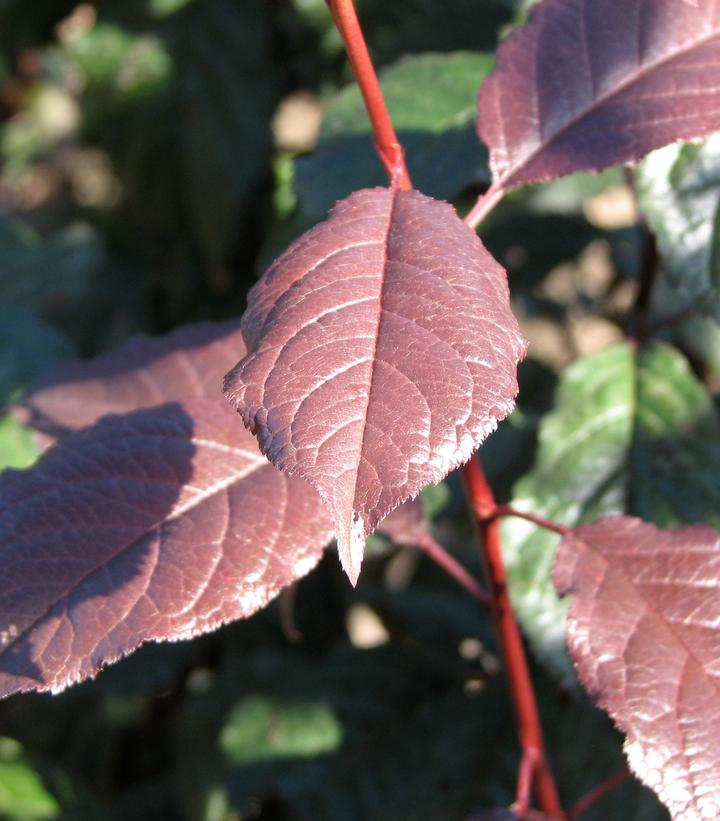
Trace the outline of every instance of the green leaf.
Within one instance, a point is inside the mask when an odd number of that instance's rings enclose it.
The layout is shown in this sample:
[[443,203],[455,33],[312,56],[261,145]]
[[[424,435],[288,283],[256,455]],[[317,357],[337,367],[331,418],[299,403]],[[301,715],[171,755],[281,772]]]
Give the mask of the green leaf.
[[24,469],[31,466],[39,456],[39,451],[33,440],[33,435],[31,431],[21,426],[12,416],[7,415],[0,418],[0,470],[8,468]]
[[378,64],[384,65],[403,53],[421,53],[433,49],[440,52],[447,52],[459,50],[483,50],[495,48],[499,28],[510,21],[515,0],[454,0],[450,3],[440,3],[435,0],[405,0],[401,3],[388,2],[384,0],[362,0],[359,9],[362,25],[372,53]]
[[60,808],[54,797],[46,790],[39,775],[24,759],[20,745],[8,738],[0,738],[0,816],[7,821],[41,821],[58,817]]
[[304,758],[332,752],[338,748],[342,741],[342,727],[331,709],[321,703],[283,703],[261,696],[248,696],[235,705],[220,735],[219,742],[221,748],[230,761],[237,763],[248,763],[285,757]]
[[[695,521],[720,525],[720,484],[717,480],[717,467],[720,462],[720,420],[706,389],[694,376],[682,354],[667,345],[657,344],[637,351],[629,344],[622,344],[576,362],[560,379],[554,410],[541,422],[536,465],[515,486],[512,505],[571,526],[608,514],[633,514],[664,527]],[[511,596],[528,637],[539,656],[556,673],[570,682],[573,673],[565,651],[564,632],[565,604],[557,599],[550,577],[558,536],[511,516],[503,521],[503,543],[510,581]]]
[[[686,145],[678,144],[665,147],[648,155],[636,170],[637,189],[640,204],[656,237],[669,284],[685,305],[692,305],[720,320],[720,135],[714,135],[702,143]],[[677,311],[678,307],[676,297],[672,310]]]
[[[487,152],[477,139],[474,125],[477,91],[481,82],[493,67],[494,60],[488,55],[468,52],[445,54],[432,53],[406,57],[380,72],[380,80],[399,138],[405,149],[408,166],[415,187],[434,198],[449,199],[473,184],[488,181]],[[316,219],[324,215],[335,202],[358,188],[387,183],[385,172],[374,150],[369,122],[358,87],[354,84],[342,90],[330,101],[323,123],[319,145],[313,155],[297,160],[296,185],[303,210]]]
[[0,296],[3,302],[22,305],[40,312],[51,313],[61,312],[66,306],[76,303],[86,293],[94,273],[102,259],[102,248],[96,235],[88,226],[80,224],[63,229],[44,241],[30,228],[19,222],[0,218],[0,253],[3,263],[0,273]]
[[15,395],[54,363],[73,355],[72,345],[59,333],[29,310],[20,306],[0,305],[0,407],[10,401]]

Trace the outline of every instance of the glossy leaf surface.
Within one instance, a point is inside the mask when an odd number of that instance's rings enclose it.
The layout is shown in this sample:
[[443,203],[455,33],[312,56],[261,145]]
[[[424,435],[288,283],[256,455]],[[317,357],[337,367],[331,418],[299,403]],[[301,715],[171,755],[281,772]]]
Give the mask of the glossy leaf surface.
[[[668,146],[649,155],[638,167],[635,173],[639,203],[656,237],[666,276],[674,295],[670,311],[676,312],[686,306],[693,306],[720,320],[720,135],[714,135],[701,144]],[[678,305],[678,295],[683,303]]]
[[327,220],[292,244],[252,290],[242,325],[249,353],[226,378],[226,393],[275,465],[310,481],[319,491],[333,517],[342,564],[354,583],[359,573],[365,537],[395,507],[463,462],[511,409],[517,389],[516,366],[526,347],[509,306],[506,276],[475,235],[448,206],[417,193],[376,189],[359,191],[338,205]]
[[553,576],[559,592],[572,595],[568,623],[568,643],[585,688],[627,733],[625,748],[631,767],[641,779],[658,793],[676,820],[693,821],[716,818],[720,812],[720,689],[720,636],[716,627],[720,619],[720,533],[700,525],[665,532],[637,518],[607,518],[571,530],[560,543]]
[[[720,462],[720,421],[704,386],[696,379],[682,355],[668,346],[660,344],[634,352],[631,346],[623,344],[578,361],[564,373],[558,387],[554,410],[542,421],[535,467],[515,485],[512,505],[571,526],[608,514],[635,514],[664,527],[693,522],[711,522],[720,526],[720,486],[717,481],[717,467]],[[564,651],[564,603],[558,600],[550,577],[558,536],[510,516],[503,521],[503,543],[510,579],[511,595],[524,628],[540,657],[559,675],[568,679],[572,674]]]
[[[62,369],[76,379],[63,384],[52,380],[32,396],[40,420],[63,436],[31,470],[5,472],[0,479],[0,491],[4,504],[0,519],[0,695],[33,689],[57,691],[86,677],[147,641],[191,637],[257,611],[284,587],[310,570],[319,560],[332,528],[316,493],[306,483],[286,477],[268,463],[221,395],[203,397],[220,389],[217,372],[214,391],[201,379],[232,361],[223,341],[229,335],[234,353],[242,343],[236,331],[209,325],[186,329],[160,339],[138,339],[95,361]],[[110,409],[115,394],[119,413],[94,420]],[[90,425],[72,433],[66,430],[76,423]]]
[[701,138],[720,128],[720,87],[714,80],[720,67],[720,3],[716,0],[698,0],[692,4],[669,0],[626,0],[546,0],[531,10],[527,24],[513,32],[499,48],[496,70],[482,87],[479,103],[478,133],[489,148],[494,182],[504,187],[553,179],[576,171],[594,170],[635,161],[649,151],[679,140]]

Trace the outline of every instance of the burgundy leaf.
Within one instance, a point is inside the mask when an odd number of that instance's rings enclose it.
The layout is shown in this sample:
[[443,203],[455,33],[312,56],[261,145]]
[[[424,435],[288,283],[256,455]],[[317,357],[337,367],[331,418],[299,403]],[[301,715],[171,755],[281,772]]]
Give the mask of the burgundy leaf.
[[272,462],[289,474],[304,477],[317,488],[332,514],[342,564],[354,584],[360,570],[365,536],[396,506],[468,459],[475,448],[511,410],[517,390],[516,365],[526,346],[510,309],[505,272],[450,206],[417,193],[376,189],[358,191],[337,205],[328,219],[301,237],[277,260],[251,292],[242,325],[249,352],[226,378],[226,392]]
[[0,696],[31,689],[57,691],[86,677],[147,641],[191,637],[257,611],[285,586],[309,571],[317,563],[332,531],[317,494],[301,480],[289,480],[261,456],[254,441],[222,398],[189,400],[105,418],[92,427],[67,435],[28,472],[8,471],[0,477],[3,508],[0,514]]
[[221,323],[204,323],[185,326],[163,336],[151,337],[138,335],[104,355],[85,361],[77,360],[63,364],[35,383],[18,404],[16,410],[22,421],[53,439],[69,431],[90,425],[108,413],[120,413],[192,397],[220,398],[223,375],[236,359],[238,347],[243,345],[238,320]]
[[632,769],[666,803],[674,818],[689,821],[720,818],[720,534],[707,526],[694,525],[675,530],[661,530],[634,517],[605,518],[571,530],[560,543],[554,569],[554,580],[560,594],[574,595],[569,611],[568,644],[584,686],[627,734],[625,747]]
[[499,48],[496,70],[482,86],[479,102],[479,134],[489,148],[494,184],[507,188],[524,183],[547,180],[581,170],[594,170],[634,161],[651,150],[676,141],[704,137],[720,127],[720,0],[698,0],[693,4],[667,0],[545,0],[531,10],[528,24],[514,31]]

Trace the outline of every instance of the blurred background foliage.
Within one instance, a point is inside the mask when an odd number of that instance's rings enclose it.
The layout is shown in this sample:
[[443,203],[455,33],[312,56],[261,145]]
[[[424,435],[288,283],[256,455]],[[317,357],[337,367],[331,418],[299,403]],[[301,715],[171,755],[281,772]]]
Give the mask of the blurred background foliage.
[[[186,322],[239,315],[248,289],[271,259],[350,190],[385,182],[370,141],[369,128],[323,0],[0,0],[0,406],[4,406],[37,376],[64,357],[93,355],[139,331],[159,333]],[[512,716],[487,615],[415,551],[372,537],[360,586],[352,591],[331,552],[312,575],[258,616],[190,643],[147,647],[90,682],[58,696],[18,696],[0,705],[0,819],[68,819],[222,821],[289,819],[451,821],[512,802],[518,755]],[[635,382],[624,339],[648,242],[627,174],[613,171],[597,176],[581,175],[510,195],[482,226],[483,239],[508,270],[515,307],[532,346],[522,368],[519,407],[482,449],[483,460],[501,501],[519,497],[558,514],[551,497],[556,490],[576,512],[575,491],[599,466],[561,445],[568,432],[585,424],[575,386],[594,373],[601,387],[619,366],[628,385]],[[475,97],[500,38],[524,18],[531,3],[518,0],[359,0],[359,8],[417,188],[467,209],[488,181],[487,154],[475,137]],[[547,599],[553,542],[533,548],[523,530],[507,533],[516,599],[542,666],[535,670],[553,763],[567,804],[622,767],[621,738],[578,690],[561,644],[562,612]],[[653,371],[671,369],[688,411],[668,411],[668,430],[702,414],[705,452],[718,447],[717,409],[698,399],[698,384],[718,390],[720,366],[717,324],[690,314],[664,334],[685,353],[659,351],[637,366],[651,396]],[[424,497],[436,536],[474,573],[481,573],[460,491],[453,477]],[[666,814],[651,794],[629,780],[582,818],[664,819]],[[37,455],[32,439],[10,415],[0,420],[0,467],[27,467]],[[612,430],[592,441],[619,485],[628,460],[648,451],[646,440],[618,443]],[[668,276],[653,311],[688,310]],[[624,509],[606,484],[586,509]],[[588,389],[587,403],[633,402]],[[708,276],[703,267],[695,290],[706,295]],[[651,166],[641,179],[644,191],[654,182]]]

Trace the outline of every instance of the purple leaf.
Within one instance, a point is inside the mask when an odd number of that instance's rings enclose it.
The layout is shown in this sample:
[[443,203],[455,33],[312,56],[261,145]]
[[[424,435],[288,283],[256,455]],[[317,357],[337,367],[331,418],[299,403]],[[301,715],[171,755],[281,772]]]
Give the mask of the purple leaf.
[[77,360],[65,363],[34,384],[14,408],[24,422],[52,439],[93,423],[106,414],[115,414],[188,398],[220,398],[223,375],[236,358],[238,347],[243,345],[238,320],[221,323],[205,323],[185,326],[163,336],[151,337],[138,335],[109,352],[88,361]]
[[464,461],[512,408],[517,389],[516,365],[526,346],[510,309],[505,272],[450,206],[417,193],[375,189],[358,191],[337,205],[327,220],[301,237],[277,260],[251,292],[242,325],[249,352],[226,378],[226,393],[273,463],[290,474],[304,477],[317,488],[333,517],[341,560],[353,584],[359,573],[365,538],[389,512],[430,482],[436,482]]
[[[38,423],[65,434],[32,469],[24,472],[7,471],[0,476],[0,681],[0,696],[31,689],[57,691],[90,675],[147,641],[192,637],[254,612],[316,564],[332,534],[331,523],[315,491],[307,483],[284,476],[261,455],[255,442],[211,382],[226,370],[243,341],[230,324],[183,329],[162,339],[136,338],[106,356],[62,370],[25,400]],[[93,423],[98,415],[116,407],[124,412]],[[93,425],[72,433],[66,429],[86,423]],[[62,374],[73,376],[63,390]],[[183,401],[165,402],[165,398],[184,396]]]
[[514,31],[499,48],[496,70],[482,86],[479,101],[478,133],[489,149],[494,184],[507,188],[525,183],[545,181],[578,171],[593,170],[635,161],[651,150],[673,142],[700,138],[720,128],[720,10],[719,0],[699,0],[692,4],[669,0],[545,0],[531,10],[528,24]]
[[559,593],[574,595],[569,611],[568,644],[584,686],[627,735],[625,749],[632,769],[666,803],[674,818],[690,821],[720,817],[720,578],[720,534],[707,526],[694,525],[675,530],[662,530],[632,517],[605,518],[569,531],[558,548],[553,577]]

